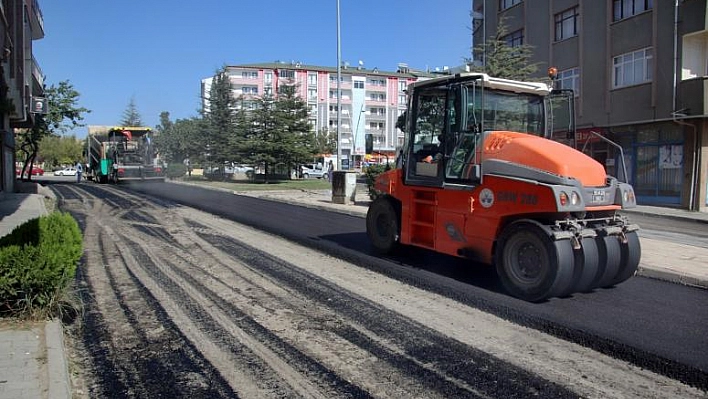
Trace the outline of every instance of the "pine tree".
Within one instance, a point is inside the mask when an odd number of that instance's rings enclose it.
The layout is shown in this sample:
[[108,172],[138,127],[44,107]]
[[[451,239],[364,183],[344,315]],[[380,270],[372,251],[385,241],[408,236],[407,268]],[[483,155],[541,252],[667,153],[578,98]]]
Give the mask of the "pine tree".
[[254,108],[243,120],[244,127],[243,134],[237,146],[239,153],[243,154],[244,158],[247,163],[263,167],[265,174],[265,182],[267,183],[270,170],[278,161],[276,155],[276,142],[278,135],[276,132],[276,125],[275,100],[270,94],[254,100]]
[[[471,68],[477,72],[483,72],[491,76],[501,78],[519,80],[526,80],[538,70],[538,63],[531,63],[530,59],[533,54],[533,46],[525,44],[517,46],[510,46],[507,42],[506,37],[508,33],[508,29],[504,18],[500,18],[498,24],[495,36],[486,42],[475,47],[473,51],[483,54],[485,65]],[[465,59],[468,64],[472,63],[472,59]]]
[[142,118],[137,108],[134,97],[131,98],[125,110],[124,110],[122,118],[120,122],[120,126],[143,126]]
[[225,162],[232,161],[233,151],[229,144],[233,142],[235,123],[235,107],[236,101],[232,94],[230,81],[226,67],[222,67],[213,77],[207,100],[208,106],[204,114],[204,118],[207,123],[206,141],[205,145],[207,154],[209,153],[208,161],[212,163],[216,166],[221,166]]
[[296,168],[300,164],[311,162],[317,151],[315,136],[308,119],[308,110],[306,102],[297,95],[297,85],[282,85],[275,105],[276,113],[276,131],[278,135],[275,156],[291,169]]

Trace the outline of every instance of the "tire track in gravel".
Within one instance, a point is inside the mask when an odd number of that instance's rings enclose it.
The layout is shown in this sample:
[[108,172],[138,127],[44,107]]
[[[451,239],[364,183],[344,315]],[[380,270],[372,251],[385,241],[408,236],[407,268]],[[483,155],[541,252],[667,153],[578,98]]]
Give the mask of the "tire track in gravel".
[[[241,240],[245,239],[265,252],[285,259],[288,264],[294,263],[300,268],[323,278],[344,290],[357,293],[372,301],[422,324],[473,348],[479,348],[495,357],[522,368],[551,381],[556,381],[575,390],[580,397],[597,398],[621,397],[626,398],[703,398],[705,393],[666,377],[588,349],[512,323],[444,297],[392,280],[379,274],[311,250],[306,250],[296,244],[281,240],[269,234],[257,232],[210,215],[187,211],[185,207],[186,217],[196,225],[205,225],[224,236],[234,236]],[[200,228],[201,234],[208,233],[208,229]],[[502,384],[507,381],[500,379]]]
[[[191,311],[183,304],[182,311],[192,316],[187,319],[201,316],[198,328],[204,327],[200,336],[190,337],[192,343],[207,339],[214,341],[233,340],[234,336],[221,332],[230,330],[221,326],[229,320],[236,320],[241,341],[262,360],[299,395],[305,397],[368,397],[366,392],[342,379],[335,370],[329,368],[319,359],[328,355],[311,351],[306,354],[248,316],[237,306],[231,305],[190,275],[204,266],[187,262],[191,270],[176,273],[177,278],[167,278],[157,272],[165,268],[179,269],[165,262],[169,255],[180,252],[178,246],[170,245],[169,250],[149,256],[150,248],[140,248],[146,239],[159,237],[145,237],[151,230],[126,228],[136,223],[144,227],[144,221],[168,220],[164,214],[150,217],[136,217],[122,207],[129,206],[133,209],[140,204],[143,213],[151,211],[150,206],[140,199],[130,206],[127,195],[120,200],[110,200],[107,204],[121,204],[112,213],[121,223],[112,218],[98,223],[109,238],[103,238],[104,246],[121,242],[120,266],[111,266],[116,269],[123,268],[155,297],[175,321],[177,315],[168,302],[194,305]],[[403,390],[420,397],[493,397],[515,395],[528,396],[536,392],[543,392],[550,397],[575,397],[572,393],[552,383],[546,382],[523,370],[516,369],[477,352],[472,355],[482,365],[477,369],[448,375],[439,365],[450,361],[451,353],[441,359],[430,356],[417,359],[409,354],[410,350],[400,349],[397,340],[402,340],[409,347],[420,341],[432,346],[429,351],[419,351],[431,354],[441,352],[450,340],[438,343],[418,328],[413,329],[413,337],[405,340],[402,331],[412,328],[400,318],[394,323],[404,327],[397,334],[379,337],[386,328],[369,322],[365,323],[376,327],[377,332],[364,331],[352,325],[352,314],[345,318],[346,326],[336,322],[332,328],[321,322],[322,297],[340,296],[347,299],[328,309],[334,315],[327,315],[325,319],[339,316],[347,303],[358,302],[344,293],[336,293],[336,287],[328,287],[325,293],[319,286],[327,285],[320,281],[316,290],[320,306],[310,306],[315,312],[314,323],[309,322],[308,333],[315,341],[328,342],[333,335],[338,343],[346,343],[364,356],[386,364],[377,368],[380,374],[386,376],[397,375],[373,384],[381,387],[388,383],[407,380]],[[292,293],[311,302],[312,296],[300,292],[312,289],[302,284],[303,279],[312,281],[314,276],[302,276],[301,272],[288,273],[287,269],[297,269],[285,264],[278,264],[279,275],[274,275],[271,268],[269,278],[280,284],[295,276],[301,283],[290,284]],[[258,269],[258,273],[263,273],[264,264],[259,264],[259,259],[268,259],[270,264],[275,260],[251,247],[239,243],[241,258],[250,270]],[[214,314],[214,304],[224,313],[219,323],[208,323],[205,316]],[[125,318],[119,325],[151,316],[131,317],[128,304],[121,307]],[[514,370],[507,384],[497,385],[498,377],[510,369]],[[374,309],[367,313],[359,312],[353,319],[378,315],[382,309]],[[288,299],[281,297],[272,307],[287,307]],[[196,288],[188,295],[178,293],[185,290],[185,282]],[[127,282],[114,284],[113,291],[119,291],[119,287],[132,285]],[[462,364],[452,363],[448,371],[457,368],[463,371]],[[159,240],[160,245],[173,244],[175,240]],[[290,396],[280,391],[278,385],[275,389],[276,396]],[[274,390],[272,383],[256,390]],[[459,353],[465,357],[475,351],[464,350]],[[465,359],[464,364],[471,365],[476,362]],[[233,253],[217,246],[219,252]],[[122,332],[121,336],[125,342],[128,332]],[[350,369],[351,376],[362,378]],[[212,236],[207,239],[218,241],[218,236]],[[254,387],[245,391],[254,395]],[[143,390],[150,392],[153,387],[147,386]],[[310,317],[299,318],[301,324]],[[102,252],[112,254],[105,247]],[[178,326],[184,318],[179,316]],[[160,289],[164,294],[155,294]],[[373,374],[366,378],[377,378]],[[146,304],[136,304],[136,308]],[[264,368],[259,367],[260,375]]]
[[[109,284],[92,288],[96,292],[115,292],[115,298],[104,299],[103,307],[112,313],[121,313],[125,316],[117,318],[116,326],[135,325],[139,319],[144,324],[146,318],[155,319],[143,309],[149,304],[141,303],[135,298],[130,298],[136,290],[125,287],[137,286],[150,292],[151,298],[162,300],[161,306],[172,312],[168,315],[182,322],[191,318],[180,317],[175,312],[175,303],[188,304],[193,308],[190,315],[196,319],[186,330],[191,331],[207,330],[215,336],[213,342],[227,342],[235,340],[233,334],[218,334],[222,329],[215,323],[207,324],[205,329],[203,323],[208,310],[201,304],[195,304],[192,297],[180,296],[176,298],[166,295],[161,295],[161,285],[179,285],[163,277],[157,284],[145,276],[150,272],[154,275],[157,269],[140,246],[145,242],[134,238],[158,230],[165,231],[160,227],[146,227],[144,222],[151,224],[156,218],[143,215],[137,216],[123,210],[107,206],[108,210],[94,209],[92,213],[110,214],[116,217],[121,217],[131,225],[136,221],[140,228],[131,231],[124,223],[119,223],[113,218],[95,221],[104,236],[111,237],[102,239],[103,245],[98,251],[109,258],[120,258],[119,265],[107,265],[115,271],[102,280],[110,280]],[[360,397],[367,397],[366,393],[339,378],[334,385],[344,386],[347,388],[336,393],[327,388],[324,394],[319,393],[319,388],[302,388],[297,392],[272,386],[278,384],[263,384],[265,367],[256,368],[245,378],[237,378],[238,388],[245,391],[248,397]],[[219,370],[233,376],[228,370],[248,369],[260,359],[256,356],[250,355],[222,365]],[[115,381],[124,381],[141,372],[137,369],[131,369],[132,363],[115,366],[115,362],[102,362],[111,363],[109,369],[119,369],[120,376],[113,378],[113,385],[119,385]],[[129,338],[139,339],[140,337],[127,331],[122,331],[118,334],[126,347],[139,346]],[[196,345],[208,340],[203,331],[188,338]],[[224,350],[228,353],[239,352],[232,347],[212,350],[214,357],[223,357]],[[308,381],[300,376],[296,379],[290,378],[290,383],[295,386],[309,385]],[[155,246],[155,241],[161,237],[163,242],[174,243],[172,239],[164,240],[165,235],[161,234],[156,237],[142,237],[154,239],[150,247]],[[130,386],[134,390],[142,381],[134,379],[121,385]],[[139,392],[154,392],[151,386],[136,388]],[[331,375],[327,370],[315,367],[316,374]],[[271,372],[273,380],[283,379],[281,374]],[[105,302],[118,304],[120,311],[113,309]],[[123,201],[106,201],[111,204],[126,203],[124,198]],[[162,263],[172,254],[162,254]],[[200,346],[203,353],[208,357],[209,351]],[[116,273],[118,269],[125,269],[125,273]],[[120,248],[120,256],[116,254],[118,244]],[[126,280],[131,279],[135,281],[114,281],[118,279]],[[241,337],[248,337],[248,334],[242,333]],[[110,259],[105,259],[104,263],[110,263]],[[126,388],[119,395],[125,395]],[[112,248],[106,248],[109,244],[113,244]],[[131,315],[140,311],[141,315]],[[194,394],[182,394],[186,397]]]
[[[581,378],[550,370],[559,365],[542,365],[539,375],[534,368],[496,355],[504,351],[483,350],[484,336],[479,341],[441,331],[433,320],[422,322],[424,313],[410,317],[418,303],[408,303],[404,312],[391,305],[392,297],[380,302],[374,295],[344,286],[340,278],[328,273],[316,273],[293,260],[306,251],[291,243],[275,250],[273,245],[257,246],[251,235],[273,242],[281,240],[193,210],[166,203],[158,204],[113,187],[90,187],[80,200],[66,198],[64,206],[85,217],[86,277],[93,300],[86,327],[100,331],[91,350],[93,362],[105,372],[94,390],[101,397],[136,397],[166,395],[173,397],[410,397],[599,397],[614,396],[641,397],[655,388],[650,385],[630,393],[625,386],[598,389],[584,385]],[[691,392],[670,386],[657,390],[659,397],[672,397],[666,392]],[[653,384],[664,380],[642,375],[635,382]],[[311,262],[328,262],[325,255],[312,256]],[[594,383],[617,384],[609,376]],[[373,273],[361,270],[362,278],[372,278]],[[484,331],[474,326],[466,335]],[[109,197],[106,201],[90,196]]]
[[[487,354],[464,345],[457,341],[444,336],[368,300],[349,293],[332,283],[262,251],[231,238],[204,234],[216,247],[271,278],[279,285],[288,286],[292,292],[318,304],[318,308],[326,308],[338,317],[340,323],[330,324],[328,330],[342,341],[348,342],[388,364],[390,368],[412,377],[427,387],[437,390],[440,397],[493,397],[534,396],[538,394],[543,397],[576,397],[574,393]],[[504,385],[497,384],[499,380],[507,381]]]
[[[79,276],[79,284],[88,287],[88,292],[82,295],[86,312],[83,322],[82,335],[91,365],[89,380],[90,397],[115,398],[169,397],[174,398],[232,398],[237,396],[221,378],[219,374],[179,332],[149,292],[132,277],[126,268],[116,234],[104,225],[105,216],[114,213],[114,209],[96,198],[78,203],[66,195],[62,200],[64,208],[72,212],[85,215],[85,261]],[[87,210],[86,203],[93,204]]]

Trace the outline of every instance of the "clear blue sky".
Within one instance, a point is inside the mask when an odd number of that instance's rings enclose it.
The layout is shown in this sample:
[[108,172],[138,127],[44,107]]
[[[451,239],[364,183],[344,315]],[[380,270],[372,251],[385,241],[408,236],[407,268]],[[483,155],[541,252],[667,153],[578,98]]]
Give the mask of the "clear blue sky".
[[[335,67],[337,59],[336,0],[315,0],[299,2],[288,0],[266,1],[203,0],[197,1],[139,0],[103,1],[89,0],[39,0],[44,19],[45,37],[34,42],[34,53],[49,85],[68,80],[81,95],[79,105],[92,110],[83,123],[93,125],[109,125],[118,123],[132,97],[144,122],[148,126],[158,125],[161,111],[169,111],[173,121],[198,115],[200,80],[210,76],[223,65],[295,60],[305,64]],[[384,71],[394,71],[401,61],[413,68],[420,69],[460,65],[470,54],[471,41],[470,0],[340,0],[341,42],[342,61],[355,65],[362,59],[366,68],[376,67]],[[79,137],[85,137],[86,127],[73,132]]]

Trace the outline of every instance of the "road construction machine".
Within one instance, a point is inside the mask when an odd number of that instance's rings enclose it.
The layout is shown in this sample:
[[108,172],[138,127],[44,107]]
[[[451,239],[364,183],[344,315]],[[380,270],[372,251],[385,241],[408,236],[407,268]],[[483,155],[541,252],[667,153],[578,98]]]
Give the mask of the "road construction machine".
[[121,181],[142,180],[165,180],[164,168],[158,157],[152,138],[152,129],[148,127],[109,127],[90,133],[87,137],[87,169],[85,174],[87,179],[96,181],[100,183],[117,183]]
[[516,81],[491,77],[483,73],[458,72],[410,84],[404,128],[405,139],[394,168],[380,174],[373,183],[377,195],[368,210],[366,222],[367,233],[374,249],[383,255],[406,246],[416,246],[495,267],[502,285],[512,295],[531,303],[620,284],[635,274],[641,253],[637,227],[620,210],[637,206],[632,185],[606,173],[603,165],[572,146],[575,130],[573,92],[553,90],[552,83]]

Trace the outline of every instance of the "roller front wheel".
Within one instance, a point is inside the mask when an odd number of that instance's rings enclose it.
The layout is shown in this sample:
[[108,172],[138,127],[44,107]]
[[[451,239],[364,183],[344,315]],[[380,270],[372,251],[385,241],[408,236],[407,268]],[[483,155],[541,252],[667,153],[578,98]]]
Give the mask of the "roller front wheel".
[[532,302],[539,302],[566,292],[572,286],[574,267],[574,258],[572,247],[568,240],[554,241],[549,236],[542,228],[534,223],[523,222],[511,225],[504,230],[498,242],[495,262],[498,275],[505,289],[515,297]]

